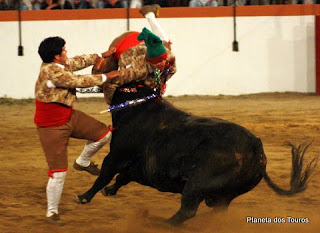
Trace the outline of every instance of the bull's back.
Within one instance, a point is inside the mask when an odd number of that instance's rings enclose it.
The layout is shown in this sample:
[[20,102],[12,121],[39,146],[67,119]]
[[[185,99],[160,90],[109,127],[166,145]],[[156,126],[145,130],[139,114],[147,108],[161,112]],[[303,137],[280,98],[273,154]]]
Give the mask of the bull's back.
[[[169,109],[167,115],[171,116],[175,115],[175,121],[170,117],[155,124],[157,128],[150,139],[147,143],[145,153],[146,174],[151,181],[151,183],[161,191],[171,191],[175,187],[183,188],[183,184],[194,174],[204,173],[200,171],[206,170],[203,179],[208,179],[226,173],[231,172],[234,177],[238,176],[248,167],[254,166],[255,162],[254,144],[257,139],[254,135],[244,128],[236,124],[216,118],[205,118],[194,116],[184,112],[179,115],[176,109]],[[166,184],[174,184],[169,187]]]

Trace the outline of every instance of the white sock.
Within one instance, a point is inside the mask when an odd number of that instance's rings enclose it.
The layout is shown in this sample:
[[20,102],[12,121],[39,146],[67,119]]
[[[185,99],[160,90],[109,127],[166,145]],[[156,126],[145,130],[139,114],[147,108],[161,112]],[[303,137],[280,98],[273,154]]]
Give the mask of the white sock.
[[152,12],[150,12],[146,14],[145,17],[148,21],[148,22],[151,27],[152,32],[156,35],[162,40],[168,42],[169,42],[169,38],[160,25],[157,21],[154,13]]
[[60,201],[63,188],[66,175],[66,171],[62,172],[54,172],[53,174],[53,178],[50,177],[46,188],[47,200],[47,212],[46,217],[50,217],[55,214],[58,214],[58,208]]
[[87,141],[87,142],[82,152],[78,158],[76,159],[76,163],[84,167],[88,167],[90,164],[91,159],[95,153],[99,151],[110,139],[112,134],[111,131],[109,131],[106,136],[101,139],[100,140],[95,142],[91,141]]

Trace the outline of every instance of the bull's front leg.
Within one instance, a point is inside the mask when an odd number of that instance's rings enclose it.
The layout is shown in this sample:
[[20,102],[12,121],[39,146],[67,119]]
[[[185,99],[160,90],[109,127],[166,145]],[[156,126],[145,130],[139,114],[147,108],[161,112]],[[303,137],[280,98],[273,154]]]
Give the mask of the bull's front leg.
[[[125,169],[122,169],[121,173],[118,174],[116,178],[115,182],[113,185],[104,187],[101,192],[105,196],[116,195],[117,192],[121,187],[126,185],[132,181],[136,181],[141,180],[141,177],[143,177],[143,172],[141,168],[141,164],[137,161],[131,161],[129,167],[128,164],[127,164]],[[134,157],[133,154],[132,157]]]
[[105,157],[105,158],[102,165],[99,177],[96,180],[92,187],[85,193],[77,196],[75,201],[80,204],[84,204],[89,203],[94,196],[98,192],[104,187],[110,183],[110,182],[117,173],[116,164],[115,164],[113,159],[111,158],[113,157],[111,153]]
[[113,185],[104,187],[101,191],[104,196],[107,196],[116,195],[117,191],[123,186],[128,184],[131,180],[128,174],[126,173],[120,173],[116,178],[116,180],[114,184]]

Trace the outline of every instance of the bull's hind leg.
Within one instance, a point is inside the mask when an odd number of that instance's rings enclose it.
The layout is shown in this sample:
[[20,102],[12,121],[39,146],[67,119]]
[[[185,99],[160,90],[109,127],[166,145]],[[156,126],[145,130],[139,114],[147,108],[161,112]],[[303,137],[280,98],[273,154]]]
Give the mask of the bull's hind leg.
[[196,183],[189,180],[186,184],[182,193],[181,203],[181,207],[177,213],[173,215],[169,220],[168,218],[168,222],[173,225],[179,225],[185,221],[195,216],[196,213],[199,205],[203,199],[203,197],[201,193],[201,190],[195,185]]
[[213,197],[207,197],[205,198],[205,202],[208,207],[210,207],[214,208],[214,211],[217,212],[224,212],[228,210],[230,204],[233,199],[226,196],[224,197],[215,196]]
[[92,187],[85,193],[81,195],[78,195],[76,201],[78,203],[85,204],[91,201],[91,200],[95,195],[95,194],[108,184],[110,183],[110,182],[117,173],[117,167],[114,163],[112,157],[113,157],[111,153],[109,153],[109,155],[105,157],[105,158],[102,165],[99,177],[96,180]]

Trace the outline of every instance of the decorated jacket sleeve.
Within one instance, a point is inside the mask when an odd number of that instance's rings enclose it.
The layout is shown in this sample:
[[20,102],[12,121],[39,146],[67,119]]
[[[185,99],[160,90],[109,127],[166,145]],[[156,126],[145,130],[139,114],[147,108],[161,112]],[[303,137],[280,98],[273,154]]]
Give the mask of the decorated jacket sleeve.
[[113,84],[105,83],[103,86],[104,98],[107,104],[110,105],[111,105],[112,100],[113,96],[113,95],[115,91],[118,86],[117,84]]
[[88,55],[84,55],[78,56],[68,59],[67,59],[66,63],[66,67],[71,71],[77,71],[85,68],[89,66],[94,65],[94,64],[96,60],[99,56],[96,54],[90,54]]
[[140,81],[146,78],[148,71],[145,61],[145,56],[143,55],[138,55],[140,56],[132,57],[134,56],[128,57],[124,57],[120,58],[119,65],[119,70],[122,77],[124,83],[128,83],[134,80],[136,81]]
[[168,64],[166,65],[170,66],[168,68],[168,74],[166,78],[167,81],[175,74],[177,70],[176,67],[176,62],[175,57],[172,53],[171,50],[167,50],[168,54]]
[[56,65],[52,64],[51,67],[48,67],[49,76],[49,80],[57,87],[68,88],[80,88],[89,87],[97,85],[102,85],[102,76],[101,74],[93,75],[77,75],[71,72],[67,71],[60,67]]

